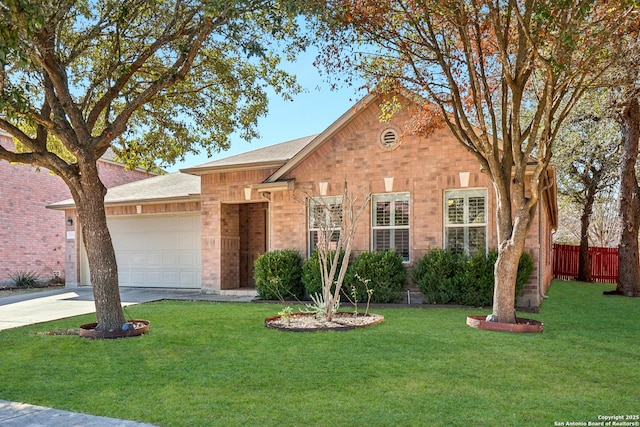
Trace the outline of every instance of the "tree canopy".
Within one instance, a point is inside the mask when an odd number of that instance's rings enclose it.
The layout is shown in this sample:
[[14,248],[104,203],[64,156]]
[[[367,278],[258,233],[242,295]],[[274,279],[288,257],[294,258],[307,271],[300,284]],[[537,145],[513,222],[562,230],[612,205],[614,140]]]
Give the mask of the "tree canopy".
[[289,0],[104,0],[65,0],[53,1],[7,0],[0,3],[0,128],[14,137],[16,148],[0,147],[0,159],[45,167],[61,177],[69,187],[75,202],[90,267],[99,330],[115,329],[125,323],[119,297],[116,259],[107,226],[104,205],[106,190],[99,177],[96,162],[111,147],[128,166],[154,167],[156,161],[171,163],[185,154],[203,148],[210,152],[229,147],[229,134],[236,132],[248,139],[257,135],[257,119],[267,113],[269,91],[288,97],[299,90],[294,77],[280,69],[280,51],[291,56],[307,42],[300,34],[297,15],[304,2]]
[[95,146],[98,157],[110,146],[132,165],[152,166],[159,159],[170,164],[188,152],[203,148],[210,151],[228,148],[230,133],[237,132],[247,140],[257,136],[256,120],[267,113],[268,88],[287,97],[298,90],[294,77],[279,69],[280,58],[275,49],[292,53],[303,41],[277,45],[296,33],[295,3],[274,0],[218,1],[66,1],[57,2],[7,1],[0,7],[0,64],[2,68],[0,76],[0,128],[15,136],[29,151],[42,153],[37,159],[32,155],[16,156],[0,150],[0,158],[28,163],[44,163],[61,175],[65,166],[52,156],[43,154],[42,139],[45,133],[56,137],[72,153],[77,155],[79,146]]
[[616,191],[620,156],[620,127],[609,112],[611,100],[610,91],[601,89],[586,92],[569,116],[559,133],[554,157],[556,165],[561,203],[566,207],[577,205],[581,211],[580,218],[581,229],[579,233],[580,247],[578,273],[578,281],[591,281],[590,266],[589,245],[592,240],[590,231],[591,219],[594,207],[599,201],[610,199]]
[[330,69],[345,70],[352,69],[367,77],[374,89],[387,92],[399,91],[424,108],[415,112],[427,135],[437,121],[431,119],[436,112],[461,144],[478,159],[482,170],[493,182],[496,196],[499,251],[496,273],[493,320],[514,323],[513,297],[515,290],[515,272],[541,193],[548,184],[545,177],[560,127],[585,90],[600,78],[615,60],[614,47],[619,35],[628,30],[630,22],[638,22],[637,2],[624,0],[613,2],[596,1],[484,0],[415,1],[409,0],[336,0],[331,2],[324,19],[327,48],[321,62]]

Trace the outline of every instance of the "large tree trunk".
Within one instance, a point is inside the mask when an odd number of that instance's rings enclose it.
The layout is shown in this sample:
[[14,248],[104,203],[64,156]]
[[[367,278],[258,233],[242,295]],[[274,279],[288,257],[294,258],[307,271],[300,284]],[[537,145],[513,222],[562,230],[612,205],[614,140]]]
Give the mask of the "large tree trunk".
[[590,188],[588,188],[581,218],[581,232],[579,252],[578,279],[579,281],[588,282],[592,282],[591,271],[591,264],[589,252],[589,225],[595,199],[595,192]]
[[[516,281],[519,261],[524,249],[524,245],[530,222],[530,217],[527,213],[519,212],[516,217],[509,235],[501,233],[498,249],[498,257],[494,269],[495,282],[494,286],[493,309],[491,321],[505,323],[516,323],[515,303]],[[504,221],[500,214],[498,214],[498,222]],[[504,228],[498,224],[499,229]]]
[[621,177],[619,200],[619,230],[620,234],[619,255],[619,275],[618,284],[615,293],[630,296],[640,296],[640,273],[638,245],[638,235],[640,228],[640,194],[635,169],[638,153],[640,134],[640,107],[637,100],[634,96],[624,107],[619,116],[619,120],[622,126],[622,144]]
[[120,329],[125,322],[125,317],[122,309],[119,291],[117,266],[115,254],[110,234],[108,229],[104,204],[106,189],[99,178],[95,162],[82,168],[81,181],[81,190],[74,194],[78,215],[82,230],[85,247],[88,259],[95,303],[97,323],[96,329],[100,331],[107,331]]
[[516,285],[517,267],[520,256],[515,246],[509,242],[500,245],[494,272],[495,276],[492,321],[504,323],[516,323],[515,306],[515,293]]

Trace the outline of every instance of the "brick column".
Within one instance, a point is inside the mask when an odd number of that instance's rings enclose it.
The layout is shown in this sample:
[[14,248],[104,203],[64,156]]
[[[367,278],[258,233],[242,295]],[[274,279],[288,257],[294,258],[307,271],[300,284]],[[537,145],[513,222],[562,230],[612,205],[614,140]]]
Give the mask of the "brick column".
[[202,291],[209,293],[219,293],[221,284],[221,235],[220,229],[221,205],[220,201],[211,197],[203,197],[201,204],[201,248],[202,270]]

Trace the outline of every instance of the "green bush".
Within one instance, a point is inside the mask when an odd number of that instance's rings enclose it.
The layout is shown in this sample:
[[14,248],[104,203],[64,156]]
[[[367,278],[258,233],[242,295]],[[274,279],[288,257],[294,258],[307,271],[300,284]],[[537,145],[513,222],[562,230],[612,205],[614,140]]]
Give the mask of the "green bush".
[[[320,265],[317,250],[314,250],[310,258],[304,261],[302,269],[302,282],[306,291],[307,295],[311,296],[316,293],[320,294],[322,291],[322,280],[320,270]],[[335,251],[329,252],[329,257],[331,261],[335,255]],[[344,256],[344,251],[341,251],[340,255],[342,263]],[[342,264],[340,262],[336,275],[336,277]]]
[[[355,287],[358,302],[364,302],[368,301],[367,288],[374,290],[371,296],[371,302],[376,303],[391,303],[400,300],[400,292],[405,288],[406,282],[406,271],[404,266],[402,256],[394,250],[385,250],[387,251],[364,252],[360,253],[350,265],[343,291],[351,296],[351,288]],[[368,280],[367,287],[361,280]]]
[[413,272],[413,281],[420,289],[424,295],[427,302],[433,304],[457,304],[459,300],[459,293],[465,269],[465,261],[463,257],[442,249],[433,249],[420,259],[416,265]]
[[10,275],[10,277],[14,286],[20,288],[35,288],[44,287],[45,283],[41,281],[40,276],[33,271],[20,271]]
[[480,307],[492,305],[494,286],[494,266],[497,259],[497,250],[490,250],[487,255],[481,252],[475,254],[466,260],[466,265],[463,267],[465,272],[464,277],[461,281],[461,287],[457,304]]
[[304,288],[301,282],[302,266],[302,258],[297,250],[285,249],[286,250],[268,252],[260,256],[254,263],[254,278],[258,295],[262,299],[270,300],[301,299],[304,295]]
[[[433,304],[453,304],[473,306],[491,306],[493,301],[494,281],[494,268],[497,257],[497,250],[490,250],[487,255],[479,253],[469,257],[451,254],[450,252],[440,249],[435,249],[430,251],[418,261],[413,273],[414,283],[418,285],[425,298],[426,302]],[[534,268],[534,262],[529,253],[525,251],[519,260],[516,284],[516,297],[520,295]]]

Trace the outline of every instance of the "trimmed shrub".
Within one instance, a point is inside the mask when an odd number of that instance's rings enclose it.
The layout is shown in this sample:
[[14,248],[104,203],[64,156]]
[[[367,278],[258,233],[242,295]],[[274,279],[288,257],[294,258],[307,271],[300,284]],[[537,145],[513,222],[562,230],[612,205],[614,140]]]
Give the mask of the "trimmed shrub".
[[492,305],[494,286],[494,266],[497,259],[497,250],[490,250],[487,255],[481,252],[475,254],[467,259],[464,268],[465,273],[461,283],[461,287],[457,304],[473,306],[479,307]]
[[[496,250],[490,250],[487,255],[479,253],[469,257],[451,254],[450,252],[440,249],[435,249],[428,252],[417,264],[413,274],[413,279],[425,296],[426,302],[433,304],[452,304],[472,306],[489,306],[493,304],[494,278],[494,267],[498,255]],[[535,266],[532,258],[529,253],[525,251],[519,260],[516,284],[516,298],[520,295]]]
[[[320,265],[317,250],[314,250],[310,258],[304,261],[302,268],[302,282],[306,291],[307,295],[311,296],[316,293],[320,294],[322,291],[322,280],[320,270]],[[331,251],[329,255],[331,262],[335,255],[335,251]],[[342,262],[344,256],[344,251],[341,251],[340,257]],[[338,266],[338,273],[341,266],[341,262]]]
[[304,294],[304,288],[301,282],[302,266],[302,259],[298,251],[289,249],[284,250],[269,252],[263,254],[254,262],[254,278],[258,295],[262,299],[270,300],[301,299]]
[[[403,262],[402,256],[393,249],[384,251],[364,252],[360,253],[350,265],[343,291],[351,296],[352,287],[355,286],[358,303],[368,301],[367,288],[374,290],[371,296],[371,303],[388,303],[397,302],[400,298],[400,292],[405,288],[406,282],[406,272]],[[368,280],[367,287],[361,280]],[[360,278],[356,277],[356,273]]]
[[465,269],[465,261],[463,257],[451,253],[442,249],[433,249],[420,259],[416,265],[413,272],[413,281],[419,288],[424,295],[427,302],[433,304],[457,304],[459,300],[459,291]]

